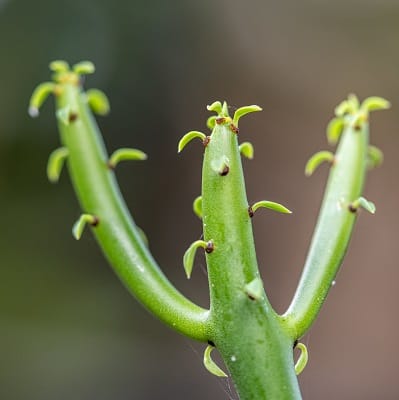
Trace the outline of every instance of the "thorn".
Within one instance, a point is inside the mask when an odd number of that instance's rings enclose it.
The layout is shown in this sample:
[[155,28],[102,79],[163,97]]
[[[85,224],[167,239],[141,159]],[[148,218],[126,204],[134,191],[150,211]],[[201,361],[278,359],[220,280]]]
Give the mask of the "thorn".
[[193,205],[193,210],[196,216],[197,215],[201,220],[202,218],[202,196],[199,196],[194,200]]
[[239,150],[241,154],[245,157],[249,159],[253,159],[254,157],[254,149],[253,145],[249,142],[243,142],[243,143],[239,145]]
[[203,139],[203,143],[204,147],[207,147],[211,140],[211,136],[206,136],[204,140]]
[[203,362],[206,369],[211,373],[219,377],[227,377],[226,373],[221,369],[217,366],[217,364],[213,361],[211,357],[211,353],[214,348],[216,348],[211,345],[208,345],[204,353]]
[[245,115],[252,112],[262,111],[262,108],[256,105],[251,105],[249,106],[245,106],[240,108],[235,111],[233,119],[233,125],[236,127],[238,127],[238,123],[240,118]]
[[374,214],[376,210],[375,204],[369,201],[363,197],[359,197],[359,198],[351,203],[348,207],[349,211],[355,214],[360,207],[364,209],[372,214]]
[[206,243],[205,252],[208,254],[212,253],[214,250],[214,245],[212,241],[209,241]]
[[296,375],[298,375],[303,371],[307,364],[308,360],[308,354],[307,347],[302,343],[297,343],[295,347],[296,348],[298,348],[301,352],[301,353],[295,365],[295,371]]
[[239,132],[239,128],[234,125],[235,124],[230,124],[230,129],[233,133],[238,134]]
[[208,253],[210,253],[214,250],[214,246],[212,241],[210,241],[206,242],[202,240],[198,240],[194,242],[193,242],[186,251],[183,257],[183,265],[186,273],[187,279],[190,279],[193,267],[195,257],[197,249],[201,247]]
[[226,176],[229,173],[230,169],[228,165],[225,165],[221,171],[218,173],[222,176]]
[[47,177],[51,183],[57,183],[59,179],[63,165],[69,154],[68,148],[64,147],[60,147],[52,152],[49,157],[47,168]]
[[34,90],[31,97],[29,104],[28,112],[31,117],[36,117],[39,115],[39,111],[44,102],[50,94],[54,93],[55,87],[56,85],[52,82],[45,82],[38,85]]
[[99,115],[103,116],[108,114],[110,110],[110,104],[108,99],[104,92],[101,91],[97,89],[91,89],[86,92],[86,96],[87,102],[90,107],[92,111]]
[[129,148],[122,148],[117,150],[111,155],[111,156],[107,164],[110,169],[115,169],[115,168],[121,161],[132,160],[145,160],[147,159],[147,155],[143,152],[140,150]]
[[329,162],[327,163],[333,164],[335,159],[334,154],[328,151],[322,151],[315,153],[308,161],[305,167],[305,175],[310,177],[313,173],[318,167],[320,165],[324,162]]
[[267,208],[277,212],[288,214],[291,214],[292,212],[284,206],[278,203],[270,201],[260,201],[258,202],[257,202],[251,206],[249,206],[248,211],[249,216],[252,218],[257,209],[262,208]]
[[215,123],[218,125],[224,124],[226,121],[226,117],[218,117],[215,119]]
[[206,138],[206,136],[204,133],[197,131],[190,131],[182,137],[178,144],[178,153],[180,153],[189,142],[195,138],[198,138],[202,140],[203,143]]
[[263,283],[261,279],[262,278],[257,277],[247,284],[246,284],[244,289],[249,299],[253,301],[261,299],[264,293]]
[[72,232],[75,239],[78,240],[81,238],[84,229],[87,223],[93,227],[97,226],[99,223],[99,218],[93,215],[89,214],[82,214],[78,220],[77,220],[72,229]]

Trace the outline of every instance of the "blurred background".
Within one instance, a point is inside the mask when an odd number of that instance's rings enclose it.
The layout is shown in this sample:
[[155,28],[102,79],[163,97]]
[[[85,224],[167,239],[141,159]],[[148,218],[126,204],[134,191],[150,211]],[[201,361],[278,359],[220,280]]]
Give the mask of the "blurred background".
[[204,260],[199,258],[191,281],[186,281],[181,258],[189,244],[201,236],[201,226],[191,209],[192,200],[200,193],[202,146],[190,146],[177,156],[177,142],[189,129],[205,130],[206,105],[215,100],[226,100],[233,106],[257,104],[265,109],[240,121],[240,140],[250,140],[255,145],[255,160],[244,162],[249,202],[265,199],[282,202],[295,212],[290,217],[261,212],[254,221],[259,264],[271,302],[282,313],[289,304],[301,272],[327,178],[325,165],[309,180],[303,174],[305,162],[314,152],[326,148],[325,128],[336,104],[353,91],[362,98],[374,94],[392,100],[392,110],[372,114],[372,142],[385,152],[384,166],[370,173],[364,195],[377,204],[377,215],[360,214],[347,257],[319,318],[304,340],[310,352],[310,362],[300,378],[304,399],[399,399],[397,372],[399,319],[397,309],[399,296],[398,239],[399,156],[399,80],[399,3],[394,0],[210,1],[0,0],[0,44],[3,54],[0,65],[0,224],[0,398],[5,400],[90,399],[238,399],[230,383],[211,376],[202,365],[203,346],[179,336],[150,316],[127,292],[110,270],[90,233],[76,243],[70,230],[80,211],[65,170],[58,185],[49,184],[44,173],[49,153],[59,145],[52,100],[46,103],[38,120],[27,116],[27,103],[35,85],[50,78],[49,61],[63,58],[73,63],[87,58],[97,65],[97,74],[87,77],[86,88],[97,87],[108,93],[113,112],[99,121],[109,152],[123,146],[137,147],[150,155],[147,162],[121,164],[116,173],[133,216],[150,238],[150,247],[168,277],[188,296],[203,306],[209,305]]

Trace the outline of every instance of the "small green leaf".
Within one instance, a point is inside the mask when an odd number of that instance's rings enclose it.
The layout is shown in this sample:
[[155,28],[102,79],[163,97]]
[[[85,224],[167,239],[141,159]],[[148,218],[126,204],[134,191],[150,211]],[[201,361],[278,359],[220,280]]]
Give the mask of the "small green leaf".
[[351,106],[353,110],[358,110],[360,106],[360,103],[358,97],[354,94],[353,93],[348,95],[348,102]]
[[55,84],[52,82],[46,82],[37,86],[33,92],[29,103],[29,107],[28,112],[31,117],[37,117],[39,114],[39,110],[42,105],[49,95],[54,92]]
[[296,375],[298,375],[303,371],[307,364],[308,360],[308,353],[307,348],[303,343],[299,343],[295,346],[301,351],[301,353],[295,365],[295,371]]
[[202,240],[198,240],[194,242],[190,245],[190,246],[186,251],[183,257],[183,263],[184,269],[186,273],[187,279],[190,279],[194,263],[194,261],[197,249],[201,247],[205,249],[208,247],[208,243]]
[[93,111],[94,112],[99,115],[105,115],[109,113],[110,109],[110,104],[108,99],[104,92],[101,91],[97,89],[91,89],[86,92],[86,96],[88,104]]
[[359,207],[360,207],[364,209],[372,214],[374,214],[376,210],[375,204],[373,202],[369,201],[363,197],[359,197],[358,199],[351,203],[349,209],[352,211],[356,212]]
[[239,149],[240,153],[245,157],[249,159],[253,159],[254,155],[254,149],[253,145],[249,142],[244,142],[240,144]]
[[327,137],[328,141],[331,145],[335,145],[338,141],[342,133],[345,126],[345,123],[343,118],[339,117],[337,118],[333,118],[329,123],[327,127]]
[[378,167],[382,164],[384,157],[383,153],[380,149],[375,146],[370,145],[368,149],[368,158],[369,166],[372,168]]
[[371,111],[389,109],[391,105],[389,101],[381,97],[373,96],[366,98],[363,102],[361,106],[361,109],[365,111],[367,113]]
[[56,61],[52,61],[49,65],[50,70],[55,72],[58,73],[62,73],[67,72],[70,70],[70,66],[69,65],[66,61],[62,60],[54,60]]
[[201,219],[202,219],[202,196],[199,196],[194,200],[193,205],[193,210],[196,215]]
[[96,216],[89,214],[82,214],[78,220],[77,220],[72,229],[72,233],[75,239],[78,240],[81,238],[83,232],[86,225],[88,224],[94,227],[98,225],[99,221],[99,220]]
[[251,300],[260,300],[262,297],[264,293],[264,289],[262,280],[258,277],[253,280],[247,284],[245,286],[245,292]]
[[89,61],[83,61],[78,63],[73,66],[73,71],[78,75],[82,75],[93,74],[95,71],[95,67],[93,63]]
[[216,101],[211,104],[212,105],[207,105],[207,110],[210,111],[216,112],[217,114],[221,114],[222,112],[222,103],[220,101]]
[[67,105],[66,106],[56,111],[56,115],[57,119],[65,125],[68,126],[70,122],[70,107],[71,106]]
[[198,138],[202,141],[204,141],[206,139],[206,135],[204,133],[197,131],[190,131],[182,137],[178,144],[178,153],[180,153],[188,143],[192,140],[196,138]]
[[292,212],[284,206],[278,203],[270,201],[259,201],[254,204],[254,205],[250,207],[250,216],[252,210],[252,216],[256,211],[257,209],[262,208],[267,208],[277,212],[289,214],[293,213]]
[[238,123],[240,118],[245,115],[252,112],[262,111],[262,108],[256,105],[252,105],[248,106],[242,107],[235,111],[233,119],[233,125],[237,127],[238,127]]
[[58,182],[62,168],[67,157],[68,157],[69,153],[68,149],[66,147],[62,147],[55,150],[50,154],[47,166],[47,176],[50,182],[54,183]]
[[209,345],[208,345],[206,349],[205,349],[203,361],[205,368],[211,373],[219,377],[227,377],[226,373],[216,365],[216,363],[212,360],[211,355],[211,353],[214,348],[213,346]]
[[211,116],[210,116],[207,120],[206,124],[208,128],[212,131],[214,128],[216,124],[216,120],[218,117],[214,115],[213,115]]
[[129,148],[121,148],[112,153],[112,154],[108,162],[108,166],[112,169],[114,169],[121,161],[132,160],[145,160],[147,159],[147,155],[143,152],[141,150]]
[[328,151],[322,151],[315,153],[308,161],[305,167],[305,175],[310,177],[313,173],[321,163],[326,162],[333,163],[334,161],[334,154]]
[[335,109],[335,115],[338,117],[342,117],[346,115],[347,114],[352,114],[357,111],[354,106],[353,101],[347,100],[343,100]]

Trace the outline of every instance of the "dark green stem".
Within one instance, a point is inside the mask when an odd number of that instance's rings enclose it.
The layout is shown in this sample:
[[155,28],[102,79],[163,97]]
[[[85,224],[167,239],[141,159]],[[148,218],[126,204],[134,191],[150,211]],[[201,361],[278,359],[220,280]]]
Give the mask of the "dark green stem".
[[206,148],[203,169],[202,202],[204,233],[205,240],[214,242],[214,250],[207,255],[211,303],[211,338],[221,354],[233,379],[241,400],[266,399],[301,399],[293,362],[293,341],[280,323],[263,290],[260,298],[255,299],[246,292],[246,285],[255,279],[260,279],[253,240],[251,220],[249,216],[237,136],[231,128],[228,117],[225,123],[216,125]]

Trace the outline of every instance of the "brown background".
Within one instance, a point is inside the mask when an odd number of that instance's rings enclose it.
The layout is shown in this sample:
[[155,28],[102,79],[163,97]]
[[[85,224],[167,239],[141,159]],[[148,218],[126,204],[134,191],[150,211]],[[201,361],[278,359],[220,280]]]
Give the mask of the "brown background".
[[301,1],[146,1],[12,0],[0,2],[0,213],[1,228],[0,279],[0,398],[5,399],[122,399],[237,399],[230,386],[209,375],[202,366],[202,346],[177,335],[147,314],[116,280],[89,233],[78,243],[71,238],[70,229],[80,212],[65,172],[59,184],[52,187],[45,179],[46,156],[59,144],[51,104],[46,104],[40,119],[31,121],[26,114],[28,97],[36,84],[49,78],[47,62],[60,57],[74,62],[88,58],[97,64],[97,74],[88,78],[86,87],[101,87],[110,97],[113,113],[99,121],[110,151],[125,145],[141,148],[151,156],[147,162],[122,164],[117,172],[123,192],[135,218],[149,236],[152,250],[167,275],[183,292],[204,306],[208,305],[204,261],[199,258],[191,281],[186,281],[180,259],[188,245],[202,234],[200,224],[191,211],[191,203],[200,191],[201,149],[192,144],[180,156],[176,154],[177,141],[188,130],[205,128],[206,104],[224,98],[233,106],[260,104],[265,110],[242,121],[240,137],[255,143],[255,161],[244,161],[249,201],[267,199],[282,202],[295,212],[290,217],[264,212],[254,220],[258,257],[266,287],[274,306],[282,312],[290,301],[302,267],[320,203],[328,170],[324,166],[309,180],[302,175],[305,162],[313,152],[326,148],[325,129],[336,104],[353,91],[361,97],[380,94],[393,102],[392,110],[372,115],[372,143],[383,149],[386,158],[383,167],[370,173],[365,195],[377,204],[376,216],[361,213],[346,260],[320,317],[304,340],[310,351],[310,362],[300,378],[304,399],[398,399],[397,364],[399,277],[398,259],[399,87],[399,3],[393,0]]

